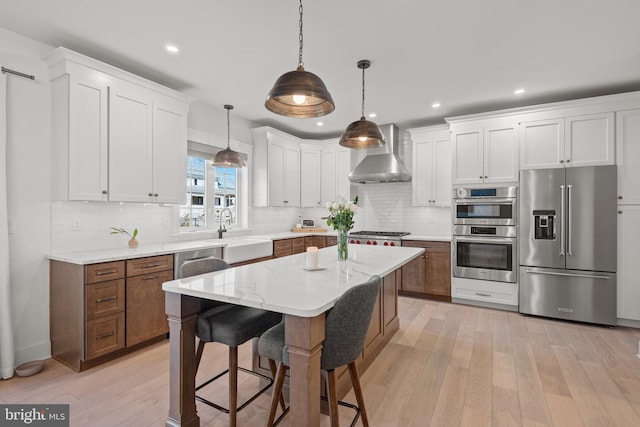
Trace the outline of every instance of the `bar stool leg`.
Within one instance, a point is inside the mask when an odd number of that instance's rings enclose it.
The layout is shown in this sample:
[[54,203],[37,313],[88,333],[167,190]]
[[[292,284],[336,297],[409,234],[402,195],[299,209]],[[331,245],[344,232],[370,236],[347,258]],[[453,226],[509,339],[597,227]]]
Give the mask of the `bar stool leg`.
[[275,382],[272,396],[271,397],[269,410],[267,419],[265,425],[267,427],[272,427],[274,422],[278,404],[278,395],[282,400],[282,391],[286,373],[288,367],[281,362],[278,365],[276,373],[274,377]]
[[330,370],[326,371],[327,381],[327,391],[329,404],[330,418],[332,427],[339,427],[338,403],[336,387],[335,370]]
[[229,423],[230,427],[236,427],[237,411],[237,387],[238,365],[238,348],[235,346],[229,348]]
[[[272,359],[268,359],[268,361],[273,380],[275,381],[277,373],[277,369],[275,361]],[[282,410],[284,411],[286,408],[285,402],[282,393],[280,393],[280,399],[279,399]]]
[[362,422],[364,427],[368,427],[369,425],[367,416],[365,408],[364,400],[361,385],[359,379],[359,374],[355,362],[348,363],[348,366],[352,384],[358,405],[360,409],[360,414],[362,418]]

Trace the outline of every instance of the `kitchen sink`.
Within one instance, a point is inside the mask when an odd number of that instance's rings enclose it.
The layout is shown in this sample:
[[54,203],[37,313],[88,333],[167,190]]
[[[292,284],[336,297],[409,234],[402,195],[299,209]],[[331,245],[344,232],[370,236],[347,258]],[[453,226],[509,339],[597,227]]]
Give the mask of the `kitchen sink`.
[[223,258],[227,263],[231,264],[235,263],[263,257],[271,256],[273,252],[273,245],[272,240],[267,240],[244,237],[225,238],[216,241],[228,244],[223,249]]

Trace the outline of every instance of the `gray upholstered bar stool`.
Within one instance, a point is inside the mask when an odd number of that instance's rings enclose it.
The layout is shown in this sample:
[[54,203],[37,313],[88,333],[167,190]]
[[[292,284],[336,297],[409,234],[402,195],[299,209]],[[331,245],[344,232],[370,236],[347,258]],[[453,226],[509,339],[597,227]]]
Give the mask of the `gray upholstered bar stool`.
[[[338,409],[338,404],[352,408],[357,412],[350,426],[353,427],[361,414],[364,427],[368,427],[368,423],[363,396],[355,361],[361,354],[381,281],[380,276],[372,276],[366,283],[349,288],[337,301],[332,309],[326,314],[325,327],[325,340],[323,344],[321,358],[321,367],[327,382],[327,390],[331,421],[331,426],[339,426]],[[274,424],[275,415],[278,403],[281,396],[286,371],[289,365],[289,359],[288,348],[285,344],[285,334],[284,321],[264,333],[260,338],[258,347],[260,355],[271,360],[279,361],[278,365],[272,397],[266,425],[270,427]],[[335,369],[347,364],[357,402],[359,406],[337,401]],[[284,411],[280,416],[278,421],[288,412]]]
[[[219,410],[229,414],[229,425],[235,427],[237,412],[243,409],[271,386],[273,382],[271,378],[238,366],[238,346],[254,338],[258,337],[267,330],[282,321],[281,314],[258,309],[213,301],[203,301],[203,308],[197,319],[196,334],[199,340],[196,356],[196,373],[200,363],[205,343],[210,342],[217,342],[229,346],[229,368],[196,387],[196,392],[227,373],[229,374],[229,407],[226,408],[197,395],[196,399]],[[238,370],[255,375],[267,380],[267,384],[242,404],[238,406],[237,397],[237,382]],[[185,262],[180,268],[180,276],[185,277],[225,269],[230,267],[224,260],[212,257]],[[275,375],[275,365],[272,369],[272,374]]]

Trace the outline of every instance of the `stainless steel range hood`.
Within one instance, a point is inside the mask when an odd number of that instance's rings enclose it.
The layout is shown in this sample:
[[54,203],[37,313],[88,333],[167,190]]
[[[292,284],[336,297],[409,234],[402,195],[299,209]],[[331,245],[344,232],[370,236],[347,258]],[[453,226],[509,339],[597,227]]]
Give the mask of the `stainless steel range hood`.
[[400,135],[399,128],[394,124],[388,124],[379,126],[386,140],[386,144],[381,147],[368,150],[367,155],[354,169],[349,175],[350,181],[358,183],[364,183],[405,182],[411,181],[411,176],[408,170],[398,156],[400,145]]

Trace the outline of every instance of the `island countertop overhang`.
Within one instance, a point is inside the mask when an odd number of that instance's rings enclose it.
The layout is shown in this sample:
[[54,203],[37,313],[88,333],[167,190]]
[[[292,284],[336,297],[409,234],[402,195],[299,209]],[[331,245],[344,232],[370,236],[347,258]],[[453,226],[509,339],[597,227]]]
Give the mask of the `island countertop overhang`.
[[303,317],[314,317],[331,308],[337,299],[349,288],[365,282],[373,275],[385,276],[423,253],[424,248],[398,247],[389,248],[358,245],[349,245],[349,259],[345,261],[337,261],[337,252],[335,247],[324,248],[320,250],[318,264],[324,269],[313,271],[304,270],[306,253],[304,253],[187,278],[169,281],[163,284],[164,291],[263,309]]

